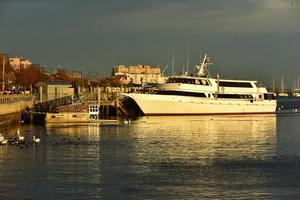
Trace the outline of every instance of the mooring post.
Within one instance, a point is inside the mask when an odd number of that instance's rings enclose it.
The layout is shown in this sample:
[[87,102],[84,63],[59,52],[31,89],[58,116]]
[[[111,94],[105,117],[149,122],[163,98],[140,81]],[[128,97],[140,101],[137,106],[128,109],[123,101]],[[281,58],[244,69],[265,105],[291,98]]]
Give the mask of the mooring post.
[[116,115],[119,116],[119,100],[117,96],[115,99],[115,103]]
[[43,93],[42,89],[43,91],[43,87],[41,85],[40,87],[40,91],[39,89],[40,97],[40,102],[44,101],[43,100],[43,96],[42,98]]
[[97,94],[98,98],[97,96],[98,104],[100,107],[101,99],[101,92],[100,87],[97,87]]
[[97,94],[98,108],[98,117],[100,115],[101,109],[100,111],[101,105],[100,107],[101,99],[101,92],[100,94],[101,90],[100,92],[100,87],[97,87]]
[[218,99],[219,91],[219,80],[220,78],[218,73],[217,76],[217,90],[215,95],[215,99]]

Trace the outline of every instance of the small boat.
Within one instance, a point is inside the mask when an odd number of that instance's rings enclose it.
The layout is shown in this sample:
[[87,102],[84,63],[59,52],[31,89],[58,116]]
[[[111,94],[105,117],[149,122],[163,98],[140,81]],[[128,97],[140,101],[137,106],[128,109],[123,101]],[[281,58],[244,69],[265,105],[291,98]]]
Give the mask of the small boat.
[[300,93],[297,92],[292,95],[295,97],[300,97]]
[[281,81],[281,88],[279,93],[278,94],[279,97],[288,97],[288,95],[285,91],[285,88],[283,75],[282,74]]
[[279,95],[277,96],[282,97],[288,97],[288,94],[283,92],[277,94]]

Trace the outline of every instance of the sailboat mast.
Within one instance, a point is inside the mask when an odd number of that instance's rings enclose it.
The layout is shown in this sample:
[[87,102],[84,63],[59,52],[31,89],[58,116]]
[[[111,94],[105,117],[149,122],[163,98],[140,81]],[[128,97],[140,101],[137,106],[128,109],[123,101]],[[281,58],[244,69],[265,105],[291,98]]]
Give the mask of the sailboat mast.
[[189,72],[189,49],[187,49],[187,59],[186,63],[187,61],[186,65],[187,69],[186,68],[187,75]]
[[283,76],[282,74],[281,81],[281,91],[283,94],[284,90],[284,83]]
[[172,63],[172,76],[174,76],[174,72],[175,60],[175,53],[173,50]]

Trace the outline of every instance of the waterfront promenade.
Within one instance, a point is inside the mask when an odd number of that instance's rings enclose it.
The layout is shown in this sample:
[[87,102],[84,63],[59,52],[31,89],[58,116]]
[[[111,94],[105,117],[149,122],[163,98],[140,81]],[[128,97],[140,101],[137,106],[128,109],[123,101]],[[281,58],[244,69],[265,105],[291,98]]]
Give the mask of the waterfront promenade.
[[32,95],[0,95],[0,116],[3,115],[20,112],[24,110],[27,107],[32,107],[33,105]]
[[0,125],[11,124],[15,122],[20,120],[21,116],[21,112],[26,109],[26,107],[32,108],[31,107],[33,106],[33,102],[32,95],[25,95],[20,94],[16,95],[0,95]]

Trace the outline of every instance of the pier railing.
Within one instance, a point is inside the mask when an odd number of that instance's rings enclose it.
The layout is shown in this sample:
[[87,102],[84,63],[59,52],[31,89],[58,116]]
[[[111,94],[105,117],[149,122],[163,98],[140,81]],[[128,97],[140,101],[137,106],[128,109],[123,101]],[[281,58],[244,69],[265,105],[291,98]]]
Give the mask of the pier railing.
[[48,100],[50,101],[36,102],[34,108],[35,112],[57,112],[57,108],[60,106],[67,105],[69,105],[73,103],[73,96],[65,96],[63,97],[54,99]]
[[58,99],[61,99],[66,97],[73,96],[73,94],[67,93],[50,93],[39,95],[41,94],[38,93],[34,94],[34,102],[37,103],[41,103],[45,102],[54,101]]
[[[123,93],[128,93],[132,92],[137,93],[153,93],[156,91],[152,88],[134,87],[103,87],[99,88],[95,88],[92,90],[88,92],[81,93],[80,96],[82,101],[85,102],[89,102],[98,101],[99,96],[100,98],[100,100],[103,101],[110,101],[115,100],[122,95],[120,94]],[[101,89],[100,90],[100,91],[97,90]]]
[[0,95],[0,116],[6,115],[8,114],[17,113],[21,112],[27,108],[31,108],[33,106],[32,95],[19,94],[16,94],[12,95]]
[[0,104],[7,104],[16,103],[22,101],[32,101],[33,97],[32,99],[32,95],[0,95]]

